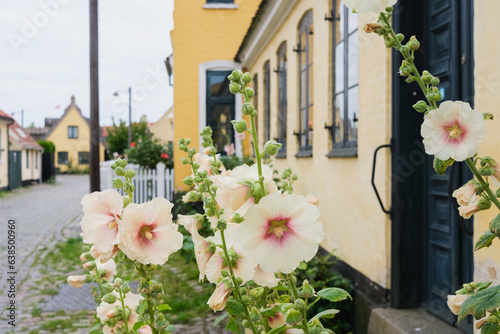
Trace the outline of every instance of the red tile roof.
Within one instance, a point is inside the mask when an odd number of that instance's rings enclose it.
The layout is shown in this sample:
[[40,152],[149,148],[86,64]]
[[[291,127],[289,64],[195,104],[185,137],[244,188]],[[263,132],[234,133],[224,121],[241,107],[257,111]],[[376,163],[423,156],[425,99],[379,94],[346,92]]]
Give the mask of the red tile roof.
[[9,134],[10,140],[18,142],[22,144],[23,148],[32,149],[42,149],[42,147],[31,137],[29,133],[22,128],[18,123],[14,121],[9,127]]
[[11,120],[13,120],[13,118],[4,112],[0,109],[0,117],[3,118]]

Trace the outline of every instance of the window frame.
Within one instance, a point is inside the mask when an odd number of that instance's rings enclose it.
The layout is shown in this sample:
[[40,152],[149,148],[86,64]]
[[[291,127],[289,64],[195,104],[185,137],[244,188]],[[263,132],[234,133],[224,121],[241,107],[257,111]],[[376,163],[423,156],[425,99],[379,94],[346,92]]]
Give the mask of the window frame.
[[[61,151],[57,152],[57,164],[60,165],[68,165],[69,160],[69,156],[68,151]],[[61,154],[65,154],[66,156],[66,162],[60,162],[60,156]]]
[[[333,0],[332,17],[337,17],[332,22],[332,88],[332,122],[330,127],[330,135],[332,143],[332,148],[327,155],[329,157],[357,157],[358,149],[358,136],[356,133],[356,140],[348,140],[350,130],[349,123],[351,120],[349,117],[349,91],[359,86],[359,54],[357,63],[358,71],[358,77],[353,85],[349,85],[349,65],[352,61],[349,56],[350,42],[349,44],[350,37],[359,34],[359,27],[349,32],[349,9],[339,1]],[[336,84],[337,77],[336,66],[336,54],[337,46],[343,42],[343,91],[337,91]],[[342,95],[343,113],[343,119],[338,121],[343,123],[342,132],[342,141],[336,141],[336,131],[340,131],[340,126],[337,127],[336,111],[337,105],[337,96]],[[342,39],[337,41],[337,21],[342,23],[343,33]],[[357,123],[359,114],[359,88],[358,91],[358,116],[354,112],[353,123]],[[339,13],[336,16],[337,8]]]
[[277,52],[277,62],[278,66],[277,73],[277,83],[278,95],[277,103],[278,107],[277,120],[277,136],[276,141],[282,144],[282,146],[275,158],[286,158],[287,142],[287,69],[287,58],[286,54],[287,48],[287,42],[283,41],[280,45]]
[[[90,156],[89,151],[79,151],[78,154],[78,165],[87,165],[89,164]],[[86,161],[88,162],[83,162],[82,164],[82,157],[81,157],[85,152],[87,155],[87,159]]]
[[[79,135],[78,130],[78,126],[68,126],[67,133],[68,139],[78,139]],[[69,130],[71,129],[72,131]]]
[[271,139],[271,110],[270,97],[271,91],[270,87],[271,85],[270,64],[270,60],[268,60],[264,63],[263,70],[263,129],[263,141],[266,142]]
[[[298,80],[299,84],[298,88],[299,104],[299,132],[293,134],[297,135],[299,143],[299,151],[296,155],[296,157],[312,157],[313,144],[309,137],[309,132],[313,132],[313,128],[308,125],[310,116],[309,112],[310,108],[314,108],[313,92],[310,88],[312,83],[310,80],[311,71],[313,71],[313,64],[314,50],[310,48],[310,43],[313,33],[313,14],[312,10],[305,13],[299,24],[298,33],[298,61]],[[301,39],[303,34],[305,34],[305,45],[301,45]],[[305,68],[301,69],[302,61],[302,57],[305,57]],[[304,71],[305,85],[302,81],[302,74]],[[305,102],[304,104],[302,98],[303,94],[305,98]],[[304,86],[305,92],[302,91]],[[313,136],[311,135],[311,140]]]

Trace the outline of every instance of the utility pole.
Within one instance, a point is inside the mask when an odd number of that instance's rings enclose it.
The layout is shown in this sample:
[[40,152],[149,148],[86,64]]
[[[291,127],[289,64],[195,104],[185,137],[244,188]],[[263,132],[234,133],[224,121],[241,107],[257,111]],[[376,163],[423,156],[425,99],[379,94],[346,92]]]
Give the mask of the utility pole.
[[131,94],[131,88],[130,86],[128,91],[129,95],[129,119],[128,138],[128,148],[132,147],[130,146],[132,141],[132,113]]
[[90,183],[90,192],[100,191],[99,149],[100,139],[99,112],[99,96],[98,73],[98,0],[89,0],[89,16],[90,20],[89,24],[90,40],[90,119],[90,151],[89,155]]

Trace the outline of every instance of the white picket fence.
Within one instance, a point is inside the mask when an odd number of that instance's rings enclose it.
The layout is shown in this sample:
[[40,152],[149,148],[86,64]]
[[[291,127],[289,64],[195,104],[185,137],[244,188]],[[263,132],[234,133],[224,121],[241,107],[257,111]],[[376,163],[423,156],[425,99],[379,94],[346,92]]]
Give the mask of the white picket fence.
[[[155,169],[147,169],[134,164],[128,164],[126,168],[131,168],[135,170],[136,175],[133,179],[133,183],[135,187],[134,198],[134,203],[143,203],[156,197],[162,197],[167,199],[172,202],[174,193],[174,173],[173,169],[167,169],[164,163],[158,163]],[[111,168],[111,164],[115,161],[106,161],[100,163],[100,181],[102,190],[110,189],[114,189],[112,183],[112,179],[117,177]],[[123,194],[123,188],[118,191]],[[124,176],[120,178],[124,180]]]

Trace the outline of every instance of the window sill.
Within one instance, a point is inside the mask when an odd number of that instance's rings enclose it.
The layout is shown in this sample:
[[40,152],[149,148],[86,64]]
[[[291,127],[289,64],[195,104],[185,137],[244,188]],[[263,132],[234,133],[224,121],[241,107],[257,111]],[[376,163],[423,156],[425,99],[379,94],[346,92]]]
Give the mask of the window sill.
[[313,156],[313,154],[312,149],[302,149],[304,150],[300,150],[295,156],[297,158],[309,158]]
[[331,158],[353,157],[358,157],[357,151],[357,147],[346,147],[344,148],[335,148],[330,151],[326,156],[326,157]]
[[239,7],[239,5],[234,4],[216,3],[210,3],[212,4],[207,4],[203,5],[203,9],[238,9]]

